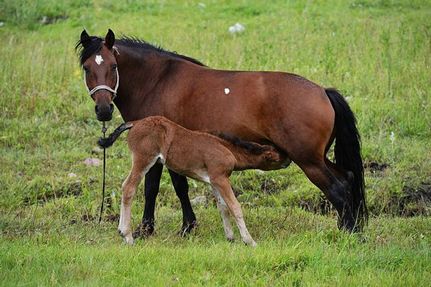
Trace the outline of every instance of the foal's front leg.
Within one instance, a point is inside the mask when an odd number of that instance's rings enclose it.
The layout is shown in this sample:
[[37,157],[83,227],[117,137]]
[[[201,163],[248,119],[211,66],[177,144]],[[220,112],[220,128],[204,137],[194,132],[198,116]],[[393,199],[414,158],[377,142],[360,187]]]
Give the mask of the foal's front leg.
[[142,178],[142,173],[134,166],[132,170],[127,178],[124,182],[122,188],[122,199],[120,213],[120,218],[119,223],[118,230],[120,234],[124,239],[127,244],[133,244],[133,239],[131,227],[131,208],[133,197],[140,182]]
[[131,227],[131,209],[133,197],[139,184],[143,177],[153,165],[154,165],[158,158],[157,156],[151,157],[137,155],[133,157],[133,162],[132,169],[129,175],[123,184],[122,203],[121,201],[120,219],[118,228],[120,235],[124,237],[125,242],[129,244],[133,244],[133,237]]

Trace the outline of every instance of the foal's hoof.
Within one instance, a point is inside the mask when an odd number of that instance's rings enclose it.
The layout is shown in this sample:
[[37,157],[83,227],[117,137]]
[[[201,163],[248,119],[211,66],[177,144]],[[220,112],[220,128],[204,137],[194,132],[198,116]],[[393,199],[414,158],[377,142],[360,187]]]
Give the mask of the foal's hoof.
[[133,245],[134,244],[134,240],[132,234],[133,233],[130,233],[126,234],[119,229],[118,230],[119,235],[123,238],[124,242],[129,245]]
[[192,223],[183,223],[183,225],[179,233],[180,236],[183,237],[187,236],[194,228],[198,226],[197,221],[193,221]]
[[154,224],[144,223],[140,223],[137,228],[133,233],[133,238],[137,239],[138,238],[145,238],[151,236],[154,232]]
[[243,240],[244,244],[247,244],[245,245],[255,248],[253,247],[257,247],[257,243],[252,239],[250,240],[246,240],[248,241]]
[[130,234],[128,235],[123,237],[124,241],[127,245],[132,245],[134,244],[134,240],[132,234]]

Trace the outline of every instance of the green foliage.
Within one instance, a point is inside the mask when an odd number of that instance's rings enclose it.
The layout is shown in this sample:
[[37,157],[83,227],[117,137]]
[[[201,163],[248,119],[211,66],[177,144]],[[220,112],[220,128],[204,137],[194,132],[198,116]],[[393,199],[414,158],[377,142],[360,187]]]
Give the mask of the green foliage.
[[[86,280],[86,285],[207,285],[334,285],[397,285],[401,281],[408,285],[417,286],[429,281],[430,217],[392,218],[399,215],[430,215],[431,153],[431,91],[430,1],[385,0],[373,1],[248,1],[129,1],[86,0],[74,1],[22,1],[0,0],[0,82],[0,239],[0,284],[17,285],[23,282],[33,285],[79,285]],[[179,202],[174,193],[168,174],[163,174],[157,209],[157,236],[139,243],[133,249],[121,246],[115,232],[115,222],[98,225],[93,222],[100,204],[101,167],[86,167],[84,158],[102,156],[92,152],[100,132],[100,125],[95,118],[93,104],[82,83],[82,75],[74,47],[84,26],[90,34],[104,35],[109,27],[119,36],[123,34],[137,36],[167,49],[191,56],[214,68],[249,70],[276,70],[297,73],[325,86],[336,86],[346,96],[356,115],[362,139],[368,201],[372,217],[370,226],[364,234],[365,242],[336,230],[335,214],[327,206],[320,191],[309,182],[295,164],[285,170],[263,173],[248,171],[236,173],[230,178],[245,212],[248,226],[260,245],[256,250],[224,242],[221,223],[213,202],[196,210],[200,225],[198,231],[187,239],[177,238],[181,215]],[[115,219],[120,201],[120,188],[130,166],[129,153],[121,139],[108,153],[108,215]],[[212,196],[208,186],[191,180],[190,198],[200,195]],[[143,195],[140,191],[134,206],[134,224],[141,218]],[[238,21],[247,28],[240,34],[232,35],[226,30]],[[117,111],[110,127],[116,127],[121,121]]]

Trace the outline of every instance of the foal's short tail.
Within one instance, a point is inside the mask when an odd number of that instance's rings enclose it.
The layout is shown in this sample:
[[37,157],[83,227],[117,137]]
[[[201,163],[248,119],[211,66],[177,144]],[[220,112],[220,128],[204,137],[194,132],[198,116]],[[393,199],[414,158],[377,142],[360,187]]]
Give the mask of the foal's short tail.
[[113,145],[113,144],[120,135],[125,131],[131,128],[132,128],[133,124],[131,123],[123,123],[112,132],[108,137],[109,138],[99,138],[98,142],[97,142],[99,146],[103,148],[107,148]]
[[362,160],[360,150],[360,136],[356,126],[356,120],[354,115],[348,104],[339,92],[334,89],[325,89],[327,95],[335,111],[335,138],[336,140],[334,149],[336,165],[347,172],[349,171],[353,173],[353,181],[350,182],[351,186],[351,206],[354,218],[356,219],[356,228],[360,230],[367,222],[368,218],[368,212],[366,204],[364,185],[364,173]]

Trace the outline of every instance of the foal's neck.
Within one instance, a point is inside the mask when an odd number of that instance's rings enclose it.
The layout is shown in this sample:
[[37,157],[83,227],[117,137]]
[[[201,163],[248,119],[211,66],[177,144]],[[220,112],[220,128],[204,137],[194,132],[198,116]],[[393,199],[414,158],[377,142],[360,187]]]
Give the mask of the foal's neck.
[[[275,160],[278,154],[274,154],[274,151],[270,151],[268,147],[253,143],[257,147],[261,150],[257,151],[258,150],[251,151],[241,146],[236,145],[228,141],[223,140],[223,144],[232,152],[236,159],[235,170],[240,170],[261,168],[267,165],[269,160]],[[268,158],[268,155],[270,155],[271,159]]]

